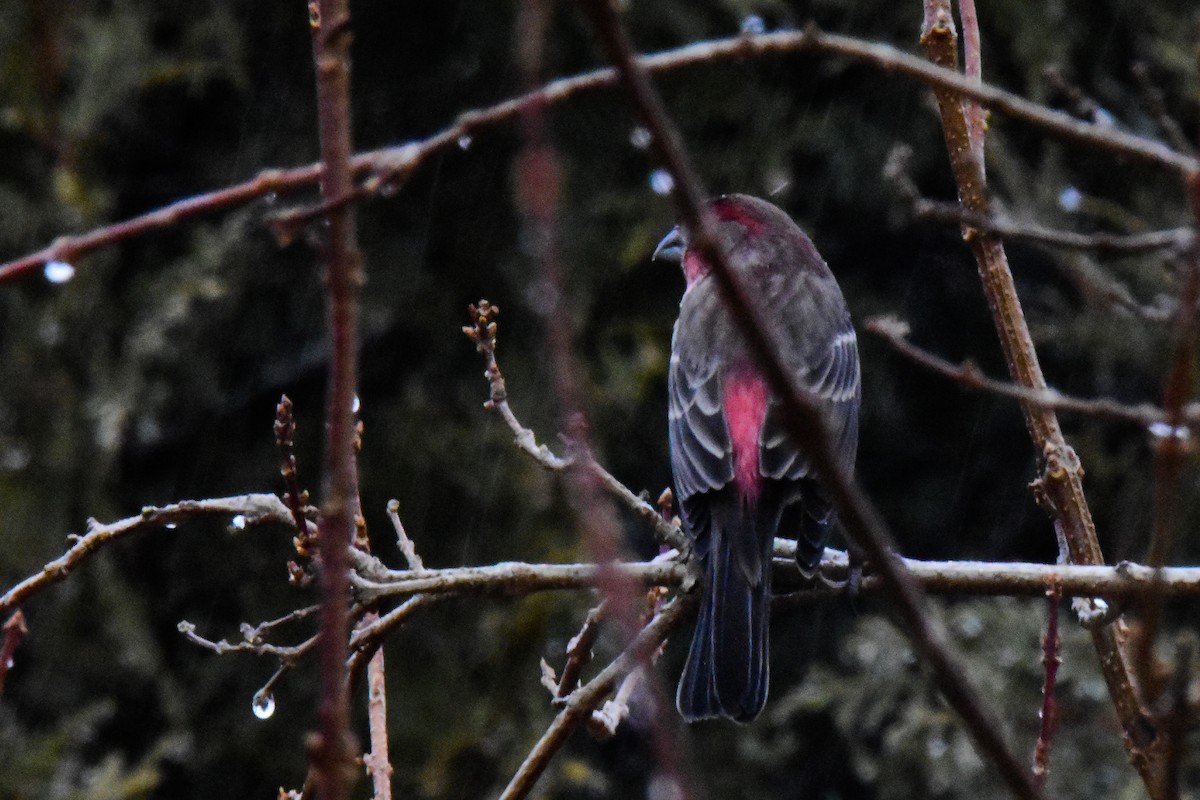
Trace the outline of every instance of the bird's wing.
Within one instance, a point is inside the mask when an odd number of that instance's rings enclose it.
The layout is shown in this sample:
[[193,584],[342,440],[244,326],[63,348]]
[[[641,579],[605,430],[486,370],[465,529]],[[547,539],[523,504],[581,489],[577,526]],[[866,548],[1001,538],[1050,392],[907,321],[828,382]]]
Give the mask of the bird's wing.
[[[843,316],[825,345],[814,351],[796,367],[797,380],[822,402],[835,448],[847,466],[853,466],[858,436],[858,412],[861,396],[861,382],[856,337],[848,316]],[[782,421],[779,399],[771,397],[760,438],[760,470],[765,477],[781,480],[796,480],[810,475],[811,469],[808,460],[793,443]]]
[[[685,502],[696,494],[721,488],[733,480],[732,448],[724,411],[719,359],[714,358],[710,325],[687,325],[687,321],[703,319],[702,312],[685,298],[674,338],[668,377],[669,409],[669,431],[672,465],[679,501]],[[689,336],[680,336],[681,328],[689,331]]]

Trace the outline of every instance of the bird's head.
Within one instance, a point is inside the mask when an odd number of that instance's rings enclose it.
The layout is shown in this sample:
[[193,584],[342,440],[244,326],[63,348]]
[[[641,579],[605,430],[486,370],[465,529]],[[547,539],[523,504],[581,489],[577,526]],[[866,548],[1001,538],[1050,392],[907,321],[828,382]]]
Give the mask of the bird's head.
[[[799,247],[820,263],[820,258],[811,242],[786,213],[770,202],[747,195],[731,194],[712,199],[705,205],[715,222],[717,241],[731,259],[734,269],[745,269],[774,260],[775,252],[784,247]],[[709,274],[711,267],[699,251],[689,248],[690,232],[681,224],[672,229],[659,243],[653,255],[654,260],[671,261],[680,264],[689,288]]]

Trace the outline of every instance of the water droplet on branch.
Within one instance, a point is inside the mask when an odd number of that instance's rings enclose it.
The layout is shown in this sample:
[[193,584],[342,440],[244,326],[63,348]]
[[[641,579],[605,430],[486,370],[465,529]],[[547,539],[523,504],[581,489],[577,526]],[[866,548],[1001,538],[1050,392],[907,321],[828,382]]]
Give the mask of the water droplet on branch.
[[254,695],[252,702],[252,712],[259,720],[266,720],[272,716],[276,708],[275,700],[271,692],[261,690]]
[[463,134],[458,137],[457,142],[458,149],[465,151],[469,149],[473,142],[472,136],[468,134]]
[[765,33],[766,29],[765,22],[761,16],[755,15],[750,15],[743,19],[740,27],[741,33],[748,35],[753,35]]
[[54,260],[46,263],[44,267],[44,275],[46,279],[52,283],[59,284],[68,282],[74,277],[76,270],[72,265],[64,261]]

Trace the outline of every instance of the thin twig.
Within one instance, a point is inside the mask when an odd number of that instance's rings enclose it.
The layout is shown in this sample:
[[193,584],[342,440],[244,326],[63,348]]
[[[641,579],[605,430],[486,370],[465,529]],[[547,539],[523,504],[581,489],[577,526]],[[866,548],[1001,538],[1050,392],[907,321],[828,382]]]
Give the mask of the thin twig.
[[[892,46],[841,35],[825,33],[811,26],[801,31],[784,31],[701,42],[639,58],[639,63],[652,72],[665,72],[721,60],[740,60],[772,54],[806,53],[847,58],[933,86],[945,88],[976,101],[984,107],[1032,125],[1060,137],[1118,155],[1147,161],[1184,175],[1200,170],[1200,160],[1157,141],[1076,119],[996,87],[971,80],[953,71],[941,69]],[[0,265],[0,283],[56,261],[73,261],[91,252],[133,238],[173,227],[183,221],[237,207],[267,196],[293,192],[313,184],[323,175],[320,163],[287,169],[267,168],[248,181],[184,199],[126,220],[76,235],[60,237],[45,248]],[[464,112],[456,122],[425,139],[357,154],[351,164],[355,176],[365,178],[362,188],[367,194],[396,188],[434,154],[454,147],[459,139],[515,117],[530,104],[554,105],[617,82],[613,69],[602,69],[553,81],[539,89],[486,108]]]
[[416,551],[414,544],[407,534],[399,515],[399,500],[393,499],[388,501],[387,508],[387,513],[396,533],[398,546],[410,569],[418,574],[425,570],[423,561]]
[[[489,383],[490,397],[484,406],[498,412],[513,434],[516,445],[524,452],[545,468],[554,471],[562,471],[573,465],[574,458],[556,456],[546,445],[539,443],[534,432],[521,423],[509,405],[506,384],[496,356],[499,307],[481,299],[477,305],[472,304],[467,307],[473,325],[463,327],[463,331],[476,345],[485,362],[485,376]],[[664,519],[661,513],[642,498],[635,494],[592,458],[583,466],[593,472],[603,488],[650,527],[658,540],[678,549],[686,548],[686,540],[679,527]]]
[[294,664],[297,659],[312,650],[318,643],[320,635],[314,635],[297,645],[277,645],[261,641],[230,642],[226,640],[210,640],[197,633],[195,624],[184,620],[177,623],[177,628],[190,642],[220,655],[235,653],[248,653],[260,656],[269,656],[277,658],[289,665]]
[[[1009,398],[1038,408],[1062,410],[1127,422],[1146,428],[1157,430],[1155,426],[1166,425],[1168,415],[1164,410],[1149,404],[1129,405],[1105,398],[1097,399],[1085,399],[1068,396],[1053,388],[1036,389],[986,377],[975,364],[969,361],[956,365],[912,344],[907,337],[909,332],[907,323],[894,317],[875,317],[866,323],[866,330],[879,336],[902,355],[923,367],[951,379],[967,390],[978,391]],[[1193,424],[1200,421],[1200,407],[1188,408],[1187,422]]]
[[638,634],[623,652],[594,678],[569,696],[563,708],[530,752],[501,795],[499,800],[518,800],[527,796],[573,729],[588,717],[614,687],[619,679],[647,660],[652,652],[660,645],[672,628],[694,610],[696,603],[695,595],[687,595],[674,599]]
[[1166,765],[1163,775],[1163,795],[1174,800],[1180,797],[1181,774],[1187,753],[1186,738],[1192,726],[1193,711],[1190,704],[1189,694],[1193,676],[1193,663],[1196,653],[1196,640],[1193,634],[1181,635],[1175,651],[1175,667],[1167,694],[1170,704],[1163,715],[1163,726],[1166,732]]
[[969,212],[960,205],[916,198],[913,208],[915,216],[919,219],[958,224],[990,233],[1005,239],[1016,239],[1059,248],[1097,252],[1103,254],[1134,255],[1159,251],[1182,252],[1191,246],[1196,234],[1189,228],[1183,227],[1133,234],[1117,234],[1101,232],[1087,234],[1048,228],[1029,222],[1018,221],[994,214],[987,216]]
[[[1034,483],[1037,496],[1052,512],[1060,547],[1060,561],[1098,565],[1104,562],[1082,485],[1082,468],[1073,449],[1065,442],[1054,411],[1025,402],[1022,407],[1031,439],[1044,460],[1042,476]],[[965,229],[964,237],[971,247],[1013,381],[1041,392],[1047,388],[1001,240],[980,231]],[[1124,656],[1111,625],[1091,629],[1101,668],[1123,730],[1127,751],[1148,789],[1153,793],[1159,760],[1151,747],[1156,732],[1138,700]],[[969,157],[969,125],[962,108],[961,94],[946,87],[935,89],[949,158],[962,206],[970,213],[987,216],[991,205],[986,180],[978,162]],[[957,45],[948,0],[926,0],[921,40],[930,61],[950,70],[956,69]]]
[[28,627],[23,613],[19,608],[11,615],[0,629],[3,633],[3,638],[0,642],[0,696],[3,696],[5,681],[8,673],[15,663],[15,654],[23,639],[28,632]]
[[[1197,331],[1197,303],[1200,298],[1200,248],[1191,254],[1180,298],[1180,309],[1176,322],[1171,368],[1164,391],[1163,403],[1165,418],[1158,428],[1154,440],[1155,470],[1151,533],[1147,561],[1152,568],[1160,569],[1166,564],[1174,534],[1178,486],[1181,469],[1194,446],[1188,429],[1184,427],[1186,409],[1193,392],[1193,370]],[[1141,611],[1141,624],[1134,651],[1134,667],[1138,676],[1144,702],[1152,707],[1155,703],[1161,688],[1155,677],[1154,643],[1157,638],[1163,600],[1156,591],[1145,596]]]
[[1049,757],[1051,740],[1056,726],[1056,711],[1055,692],[1057,672],[1062,660],[1059,655],[1060,639],[1058,628],[1059,616],[1059,605],[1062,595],[1062,589],[1056,584],[1052,584],[1046,591],[1047,617],[1047,629],[1042,641],[1043,649],[1042,661],[1044,674],[1042,707],[1039,715],[1040,719],[1039,737],[1035,746],[1033,762],[1033,777],[1038,788],[1044,790],[1045,782],[1049,767]]
[[280,471],[285,484],[285,495],[288,507],[291,511],[297,529],[296,548],[301,555],[308,555],[312,545],[304,512],[308,499],[307,493],[301,491],[297,478],[297,463],[294,453],[296,425],[292,401],[286,395],[282,395],[276,410],[276,418],[273,428],[281,459]]
[[589,610],[581,629],[567,644],[566,651],[568,657],[555,688],[554,695],[556,699],[565,698],[578,687],[583,668],[592,660],[592,649],[600,631],[600,624],[605,612],[605,604],[603,603]]
[[[388,746],[386,693],[384,658],[384,648],[377,648],[368,665],[368,709],[370,752],[363,757],[364,766],[372,782],[374,793],[374,800],[391,800],[391,777],[393,770],[390,761]],[[365,624],[370,624],[378,618],[373,612],[364,618]]]
[[182,502],[160,507],[145,507],[139,515],[103,525],[93,519],[88,521],[88,533],[83,536],[72,536],[74,543],[66,553],[43,566],[38,573],[25,579],[0,596],[0,615],[7,614],[33,594],[52,584],[64,579],[96,550],[129,534],[145,531],[169,530],[184,522],[205,517],[241,518],[247,526],[269,522],[279,523],[291,527],[294,523],[290,510],[274,494],[250,494],[241,496]]
[[248,642],[258,642],[263,640],[278,628],[309,617],[320,610],[320,605],[314,605],[295,610],[278,618],[260,623],[252,626],[248,623],[243,623],[240,629],[244,640]]
[[1131,71],[1139,85],[1147,108],[1156,121],[1169,143],[1181,153],[1196,156],[1196,149],[1178,121],[1168,112],[1162,89],[1152,81],[1147,64],[1139,61],[1132,64]]
[[[982,84],[982,51],[978,19],[974,0],[958,0],[959,17],[963,30],[964,76],[978,84]],[[986,167],[984,156],[984,149],[986,126],[986,111],[976,100],[965,98],[963,102],[969,122],[969,131],[972,156],[978,162],[980,170],[985,173]]]
[[353,680],[368,663],[389,633],[404,622],[416,611],[444,599],[455,596],[458,592],[449,592],[444,594],[419,594],[407,600],[399,606],[370,623],[359,627],[354,633],[350,641],[351,654],[347,662],[347,674]]

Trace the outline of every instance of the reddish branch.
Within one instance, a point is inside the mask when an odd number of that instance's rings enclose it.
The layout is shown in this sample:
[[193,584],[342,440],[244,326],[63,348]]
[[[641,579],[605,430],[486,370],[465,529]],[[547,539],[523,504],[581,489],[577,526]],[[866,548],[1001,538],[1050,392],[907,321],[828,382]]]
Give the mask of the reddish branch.
[[[785,31],[703,42],[639,58],[639,64],[656,73],[721,60],[786,53],[806,53],[847,58],[936,87],[948,89],[978,102],[981,106],[1038,127],[1060,137],[1115,154],[1147,161],[1184,175],[1200,170],[1200,159],[1156,141],[1076,119],[1006,91],[931,64],[891,46],[823,32],[812,26],[801,31]],[[266,169],[246,182],[181,200],[130,219],[74,236],[64,236],[36,252],[0,265],[0,283],[55,261],[73,261],[100,248],[174,226],[185,220],[240,206],[269,195],[290,193],[311,185],[322,177],[320,163],[288,169]],[[476,134],[484,128],[510,120],[532,105],[550,106],[616,83],[616,72],[603,69],[553,81],[535,91],[483,109],[464,112],[455,123],[423,140],[358,154],[351,163],[354,175],[364,180],[358,192],[369,193],[398,186],[433,154],[453,147],[462,136]],[[351,193],[335,196],[335,201],[349,197]]]
[[0,696],[3,695],[6,677],[15,662],[15,654],[24,637],[29,631],[22,611],[18,609],[8,619],[0,630],[3,634],[3,638],[0,642]]
[[[608,615],[622,641],[631,640],[642,625],[636,602],[639,586],[616,565],[623,557],[619,522],[597,469],[592,468],[594,450],[574,352],[571,306],[559,238],[559,214],[562,168],[546,123],[543,103],[528,105],[521,114],[524,144],[514,167],[516,204],[543,283],[540,306],[545,326],[553,387],[574,464],[565,474],[575,517],[582,531],[584,547],[598,564],[596,586],[604,599]],[[527,0],[520,4],[516,22],[517,58],[524,84],[534,92],[542,81],[543,48],[553,6],[551,0]],[[669,777],[680,800],[691,798],[687,777],[679,767],[679,744],[662,714],[650,714],[650,740],[662,770]],[[666,707],[660,683],[651,682],[648,688],[656,706]],[[641,665],[649,669],[650,653],[639,654]]]
[[350,17],[348,0],[315,0],[309,4],[316,80],[317,111],[321,150],[320,189],[325,202],[331,204],[321,246],[328,300],[331,352],[326,423],[327,432],[319,538],[321,566],[322,606],[320,617],[320,680],[319,731],[311,753],[320,800],[344,800],[347,794],[349,770],[349,711],[345,669],[349,631],[348,550],[356,532],[357,490],[353,404],[357,380],[357,345],[360,289],[364,279],[356,238],[353,205],[335,202],[354,193],[350,120]]
[[[963,30],[964,76],[978,84],[982,84],[982,58],[980,34],[977,15],[974,0],[958,0],[959,17]],[[981,172],[985,170],[984,147],[986,127],[986,111],[977,101],[964,98],[963,102],[968,119],[972,157],[978,162]]]
[[1056,723],[1055,688],[1058,668],[1061,663],[1059,655],[1060,639],[1058,628],[1059,614],[1058,606],[1062,596],[1061,588],[1055,584],[1046,590],[1047,610],[1047,628],[1042,643],[1042,660],[1044,672],[1043,699],[1040,715],[1040,726],[1038,739],[1034,749],[1033,770],[1034,779],[1039,789],[1044,789],[1045,779],[1048,773],[1050,746]]
[[[1062,561],[1084,564],[1102,564],[1103,558],[1081,482],[1082,468],[1072,448],[1064,441],[1054,410],[1030,403],[1021,404],[1033,443],[1044,459],[1044,470],[1034,488],[1054,517]],[[1013,381],[1042,393],[1047,388],[1000,239],[986,233],[964,227],[964,238],[972,249]],[[1101,668],[1123,730],[1127,751],[1152,796],[1156,797],[1161,765],[1160,751],[1154,747],[1155,731],[1136,695],[1125,658],[1112,625],[1092,627],[1091,631]],[[970,127],[962,105],[962,93],[945,86],[935,89],[949,158],[962,206],[971,214],[988,215],[990,205],[986,179],[980,163],[971,156]],[[957,70],[957,43],[948,0],[926,0],[921,39],[930,61],[949,70]],[[1185,174],[1195,173],[1195,166],[1184,169]]]

